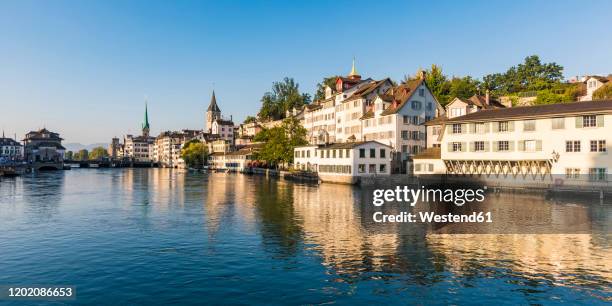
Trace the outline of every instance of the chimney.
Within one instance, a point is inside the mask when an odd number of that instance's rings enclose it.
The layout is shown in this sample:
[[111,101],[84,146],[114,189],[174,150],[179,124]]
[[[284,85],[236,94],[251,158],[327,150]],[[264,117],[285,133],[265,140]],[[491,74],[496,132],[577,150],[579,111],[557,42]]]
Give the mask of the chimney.
[[490,105],[490,93],[488,89],[487,88],[485,95],[485,103],[486,105]]

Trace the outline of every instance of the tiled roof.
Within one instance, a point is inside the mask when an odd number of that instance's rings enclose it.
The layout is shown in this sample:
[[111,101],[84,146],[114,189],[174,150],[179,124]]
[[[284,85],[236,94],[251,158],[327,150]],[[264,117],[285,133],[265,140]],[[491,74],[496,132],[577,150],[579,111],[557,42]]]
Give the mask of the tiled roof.
[[370,110],[371,111],[367,111],[360,119],[367,119],[374,118],[374,112]]
[[364,144],[373,143],[375,143],[379,145],[385,146],[390,148],[391,147],[387,145],[376,141],[370,140],[372,141],[368,141],[350,142],[336,143],[321,145],[311,145],[299,146],[302,147],[317,147],[320,149],[351,149],[360,146]]
[[439,125],[445,123],[448,119],[448,118],[444,116],[440,116],[438,117],[437,117],[425,122],[424,125],[429,126],[435,125]]
[[11,138],[0,138],[0,146],[22,146],[20,143]]
[[390,106],[383,111],[381,115],[385,115],[394,114],[398,112],[406,103],[414,93],[419,86],[424,83],[424,79],[414,79],[416,80],[411,80],[392,89],[392,93],[387,93],[392,95],[394,102],[398,103],[396,107]]
[[464,122],[468,121],[499,120],[521,118],[551,117],[561,115],[591,113],[612,113],[612,100],[600,100],[598,101],[574,102],[554,104],[505,108],[491,109],[479,111],[447,120],[446,123]]
[[234,123],[232,121],[228,120],[221,119],[217,119],[214,121],[221,125],[232,125],[233,127]]

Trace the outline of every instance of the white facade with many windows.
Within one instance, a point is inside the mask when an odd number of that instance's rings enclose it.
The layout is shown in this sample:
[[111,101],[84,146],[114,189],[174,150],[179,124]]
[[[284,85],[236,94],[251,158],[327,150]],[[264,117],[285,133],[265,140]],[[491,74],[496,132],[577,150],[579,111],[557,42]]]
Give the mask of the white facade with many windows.
[[367,141],[363,142],[341,143],[326,145],[311,145],[294,148],[294,164],[296,168],[303,170],[317,172],[321,180],[325,182],[351,183],[357,183],[360,177],[368,176],[387,175],[391,174],[391,147],[376,141]]
[[[494,178],[517,179],[526,179],[559,185],[609,184],[609,171],[612,167],[612,155],[609,151],[612,143],[612,101],[593,101],[483,111],[447,120],[440,150],[445,167],[432,172]],[[419,163],[428,163],[428,160],[420,160]],[[425,174],[422,170],[417,174]]]

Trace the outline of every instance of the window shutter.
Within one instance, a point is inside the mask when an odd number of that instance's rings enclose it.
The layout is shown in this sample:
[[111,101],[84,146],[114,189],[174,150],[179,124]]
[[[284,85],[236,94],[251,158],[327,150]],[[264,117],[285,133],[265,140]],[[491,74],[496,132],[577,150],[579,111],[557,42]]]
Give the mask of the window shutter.
[[467,150],[467,143],[465,142],[461,142],[461,152],[466,152]]
[[490,129],[490,124],[491,124],[490,122],[486,122],[485,124],[484,122],[485,132],[486,133],[488,133]]
[[469,133],[468,128],[469,128],[468,124],[463,124],[462,123],[461,128],[462,133]]
[[471,152],[475,152],[475,143],[473,142],[469,142],[469,151]]
[[519,142],[518,140],[518,150],[521,151],[525,151],[525,142],[524,140],[520,140]]
[[537,140],[536,143],[536,151],[542,151],[542,140]]
[[490,148],[490,142],[486,141],[484,143],[484,150],[485,152],[489,152]]
[[596,118],[596,126],[599,127],[603,127],[604,125],[604,116],[602,115],[597,115]]
[[580,115],[579,117],[575,117],[575,124],[576,128],[581,128],[583,127],[583,123],[582,118]]
[[492,122],[492,131],[496,133],[499,131],[499,122]]
[[452,134],[452,124],[448,124],[450,125],[447,125],[447,129],[446,130],[447,134]]
[[508,145],[509,151],[513,151],[515,150],[514,146],[515,148],[515,142],[513,141],[509,141]]
[[496,152],[498,151],[498,141],[493,141],[492,144],[493,144],[493,148],[492,148],[493,150],[491,151]]
[[419,139],[421,140],[425,140],[426,136],[424,132],[419,132]]
[[508,124],[508,130],[509,132],[513,132],[514,130],[514,121],[509,121]]
[[448,143],[447,152],[453,152],[453,143],[451,142]]
[[470,126],[470,131],[471,133],[475,133],[476,131],[476,125],[475,123],[471,123]]

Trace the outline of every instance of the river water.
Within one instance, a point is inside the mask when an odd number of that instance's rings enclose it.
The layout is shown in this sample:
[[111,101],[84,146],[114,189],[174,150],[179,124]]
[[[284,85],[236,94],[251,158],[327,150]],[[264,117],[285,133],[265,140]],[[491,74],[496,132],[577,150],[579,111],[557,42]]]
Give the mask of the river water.
[[41,173],[0,180],[0,285],[62,284],[76,286],[77,300],[61,303],[98,305],[137,304],[325,304],[446,304],[487,303],[510,304],[605,304],[611,302],[612,260],[611,242],[612,204],[596,200],[562,200],[523,195],[502,198],[497,202],[507,205],[526,203],[546,208],[557,220],[572,219],[579,208],[581,222],[586,222],[590,232],[585,234],[487,234],[467,235],[415,233],[387,228],[380,230],[366,221],[370,205],[363,196],[366,191],[352,186],[325,184],[317,186],[237,174],[196,174],[164,169],[75,169],[70,171]]

